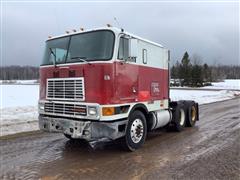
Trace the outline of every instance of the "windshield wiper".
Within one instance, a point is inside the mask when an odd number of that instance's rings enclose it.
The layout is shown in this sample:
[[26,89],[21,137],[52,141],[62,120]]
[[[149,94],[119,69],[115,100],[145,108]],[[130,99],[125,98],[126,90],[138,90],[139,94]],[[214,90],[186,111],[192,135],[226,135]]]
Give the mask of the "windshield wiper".
[[92,64],[88,61],[86,59],[85,61],[86,57],[73,57],[70,59],[76,59],[86,63],[90,65]]
[[52,49],[53,48],[49,48],[51,54],[53,54],[54,58],[54,62],[53,63],[56,68],[56,55]]

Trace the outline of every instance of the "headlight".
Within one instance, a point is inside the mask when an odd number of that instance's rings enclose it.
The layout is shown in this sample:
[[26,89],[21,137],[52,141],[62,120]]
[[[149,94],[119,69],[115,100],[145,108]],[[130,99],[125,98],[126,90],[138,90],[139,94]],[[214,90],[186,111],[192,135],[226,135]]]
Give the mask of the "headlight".
[[92,116],[96,116],[97,114],[97,108],[95,107],[88,107],[88,114]]
[[39,103],[39,111],[44,111],[44,103]]

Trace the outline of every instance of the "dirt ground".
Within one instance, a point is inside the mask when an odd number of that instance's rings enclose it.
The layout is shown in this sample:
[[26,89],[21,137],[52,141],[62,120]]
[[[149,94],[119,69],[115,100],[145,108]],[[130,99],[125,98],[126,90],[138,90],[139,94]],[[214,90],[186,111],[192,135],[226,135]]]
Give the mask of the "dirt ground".
[[184,179],[240,179],[240,98],[231,100],[204,105],[200,106],[200,120],[194,128],[186,128],[182,133],[171,132],[167,132],[163,130],[158,130],[149,134],[144,146],[136,152],[129,153],[122,150],[117,142],[109,143],[95,150],[90,149],[87,145],[78,141],[71,142],[66,139],[60,134],[54,134],[38,132],[24,135],[20,137],[13,137],[0,140],[0,179],[82,179]]

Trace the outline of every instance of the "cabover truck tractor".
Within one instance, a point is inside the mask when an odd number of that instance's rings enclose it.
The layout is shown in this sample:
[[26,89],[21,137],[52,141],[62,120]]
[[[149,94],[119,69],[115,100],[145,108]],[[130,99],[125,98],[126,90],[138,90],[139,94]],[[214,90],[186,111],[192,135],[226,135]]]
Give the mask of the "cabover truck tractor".
[[66,138],[86,140],[89,144],[93,146],[100,142],[104,142],[119,139],[127,150],[133,151],[141,147],[144,143],[148,132],[158,128],[166,126],[177,131],[182,131],[186,126],[193,127],[199,118],[199,114],[198,103],[191,101],[171,101],[169,95],[169,70],[170,52],[161,45],[131,34],[115,27],[108,26],[101,28],[68,32],[64,35],[53,37],[49,37],[46,42],[46,47],[42,63],[40,67],[40,85],[39,110],[39,123],[40,129],[50,132],[60,132],[64,134]]

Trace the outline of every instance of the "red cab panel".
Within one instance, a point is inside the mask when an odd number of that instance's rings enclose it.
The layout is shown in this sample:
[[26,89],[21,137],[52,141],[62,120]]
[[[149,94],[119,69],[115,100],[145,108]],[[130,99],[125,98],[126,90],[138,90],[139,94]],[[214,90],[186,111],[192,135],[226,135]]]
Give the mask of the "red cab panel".
[[48,78],[63,78],[84,77],[85,93],[85,102],[91,103],[108,104],[116,104],[129,103],[139,101],[148,101],[157,100],[168,99],[168,70],[143,66],[127,63],[116,62],[112,63],[110,62],[108,63],[74,64],[70,65],[58,66],[45,66],[47,67],[42,66],[40,69],[40,100],[46,99],[46,90],[47,82],[46,84]]

